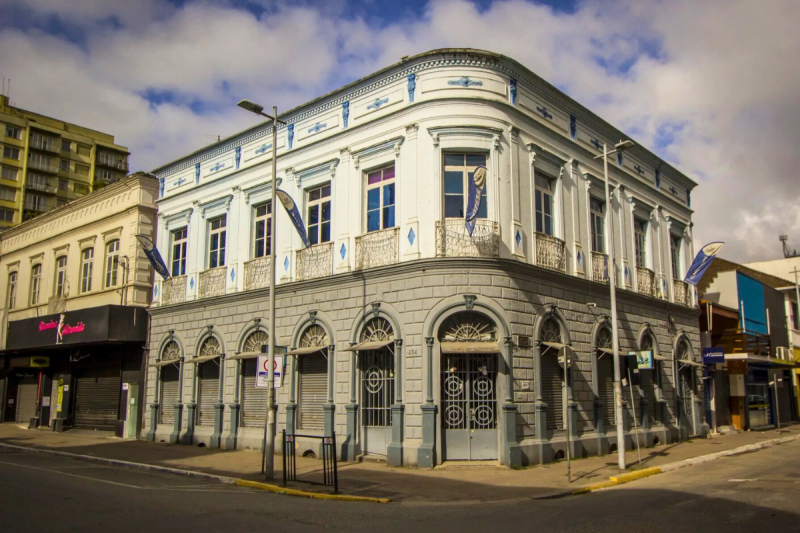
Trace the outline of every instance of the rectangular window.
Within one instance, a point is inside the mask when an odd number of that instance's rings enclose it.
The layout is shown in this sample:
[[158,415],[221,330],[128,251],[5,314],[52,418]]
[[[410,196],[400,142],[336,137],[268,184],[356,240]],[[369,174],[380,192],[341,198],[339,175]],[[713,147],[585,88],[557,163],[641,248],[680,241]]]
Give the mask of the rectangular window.
[[254,218],[253,241],[253,259],[257,258],[269,256],[271,252],[271,201],[254,207],[253,214]]
[[120,241],[118,240],[112,240],[106,246],[106,268],[105,285],[107,288],[117,286],[118,280]]
[[327,184],[307,191],[307,196],[308,214],[307,218],[309,242],[313,245],[331,241],[331,185]]
[[226,215],[209,222],[209,253],[208,268],[215,268],[225,266],[226,231]]
[[48,156],[36,153],[30,153],[29,160],[29,164],[34,168],[44,169],[46,170],[51,169],[51,158]]
[[89,190],[89,186],[86,184],[79,183],[74,181],[73,186],[73,191],[78,195],[83,195],[88,194]]
[[21,139],[21,129],[13,126],[7,125],[5,128],[5,136],[8,137],[17,139]]
[[67,256],[62,256],[57,258],[56,263],[56,272],[55,295],[57,297],[65,296],[65,289],[67,281]]
[[78,144],[77,147],[77,151],[76,149],[77,154],[82,156],[89,157],[91,153],[91,147],[83,145]]
[[395,168],[393,163],[391,166],[367,173],[367,232],[395,227],[395,211],[396,207],[395,186]]
[[171,264],[172,276],[180,276],[185,275],[186,267],[187,243],[187,228],[183,228],[172,232],[171,238],[172,240],[172,249]]
[[0,200],[11,201],[16,201],[16,190],[12,188],[6,187],[0,187]]
[[93,248],[88,248],[82,251],[81,272],[81,282],[80,293],[86,293],[91,291],[93,268],[93,260],[94,252]]
[[70,152],[71,150],[71,142],[66,140],[62,140],[61,146],[61,150],[66,152]]
[[36,194],[32,194],[28,193],[25,197],[25,209],[32,211],[39,212],[45,212],[47,209],[47,198]]
[[14,211],[10,209],[0,208],[0,221],[7,222],[12,222],[13,224],[14,218]]
[[0,173],[0,178],[11,181],[18,181],[18,169],[11,167],[3,167]]
[[646,244],[647,222],[638,218],[634,218],[635,251],[636,266],[638,267],[647,268],[646,255]]
[[[469,183],[473,180],[474,172],[477,167],[486,165],[486,154],[444,154],[444,204],[445,218],[464,218],[467,210]],[[484,185],[477,217],[485,219],[488,215],[487,187]]]
[[604,215],[605,205],[603,202],[590,197],[590,211],[591,227],[592,251],[600,253],[605,253]]
[[69,184],[68,180],[63,179],[59,179],[59,189],[63,191],[68,191],[69,189]]
[[110,182],[114,182],[116,179],[116,174],[112,171],[105,169],[97,169],[96,174],[97,178],[103,180]]
[[672,267],[672,273],[673,279],[682,280],[680,259],[681,257],[681,237],[674,235],[670,235],[670,247]]
[[536,232],[552,236],[554,232],[553,188],[552,180],[537,174],[535,176],[535,202],[536,224]]
[[9,159],[20,160],[20,149],[16,148],[5,146],[3,150],[3,157]]
[[17,278],[17,272],[12,272],[9,274],[8,287],[8,305],[9,309],[14,309],[16,304]]
[[67,171],[67,173],[70,169],[70,164],[69,160],[63,159],[60,162],[60,169],[63,171]]
[[39,297],[41,285],[42,264],[37,264],[32,267],[31,272],[31,281],[30,306],[38,305],[39,301]]
[[86,176],[90,175],[89,174],[90,168],[89,166],[76,163],[75,166],[75,173]]
[[52,151],[54,148],[53,138],[39,133],[31,133],[31,146],[36,149]]

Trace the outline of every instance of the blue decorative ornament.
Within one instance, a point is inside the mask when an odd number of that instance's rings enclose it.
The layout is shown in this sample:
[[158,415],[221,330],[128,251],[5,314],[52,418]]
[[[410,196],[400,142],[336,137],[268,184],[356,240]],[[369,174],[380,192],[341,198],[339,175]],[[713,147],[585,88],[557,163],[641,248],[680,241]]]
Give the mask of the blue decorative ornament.
[[343,124],[343,128],[347,128],[348,127],[348,123],[350,111],[349,112],[350,102],[348,101],[344,102],[343,101],[342,108]]
[[628,267],[626,266],[625,265],[624,273],[626,281],[628,281],[630,277],[630,272]]
[[286,271],[288,271],[289,263],[288,256],[285,256],[284,265],[285,272]]
[[572,140],[575,140],[577,135],[577,119],[574,115],[570,115],[570,136]]
[[235,168],[238,170],[240,166],[241,154],[241,146],[237,146],[235,149]]
[[288,139],[289,149],[292,149],[293,145],[294,135],[294,124],[289,124],[288,127]]
[[542,114],[543,118],[551,120],[553,119],[553,115],[549,113],[549,112],[546,107],[542,106],[537,106],[535,110]]
[[315,125],[308,129],[308,133],[314,133],[318,132],[327,127],[327,123],[323,123],[317,122]]
[[515,238],[515,240],[517,248],[519,248],[521,244],[521,240],[522,240],[521,234],[519,230],[517,230]]
[[409,102],[412,103],[414,102],[416,82],[416,76],[413,72],[407,76],[408,86]]
[[194,278],[192,278],[194,277],[190,278],[190,289],[193,289],[194,287]]
[[216,172],[220,170],[225,167],[225,164],[221,162],[218,163],[208,169],[212,172]]
[[375,100],[370,104],[366,107],[367,110],[378,109],[383,105],[389,102],[389,98],[387,97],[383,97],[385,98],[379,98]]
[[233,268],[232,267],[230,277],[232,282],[234,281],[235,277],[235,269]]
[[656,188],[660,190],[661,184],[660,170],[656,169],[655,172],[655,180]]
[[448,80],[448,85],[454,86],[458,86],[466,88],[472,86],[483,86],[483,81],[473,80],[466,76],[464,76],[459,79],[453,80]]
[[577,254],[577,260],[578,266],[581,266],[583,261],[583,256],[581,251],[578,251]]
[[601,144],[598,139],[591,139],[590,142],[598,151],[601,150]]
[[346,248],[344,244],[343,243],[340,249],[340,255],[342,259],[343,261],[346,255]]
[[511,78],[509,83],[510,95],[512,105],[516,105],[517,101],[517,80],[513,78]]
[[639,166],[638,164],[634,166],[634,170],[636,170],[639,175],[644,175],[645,173],[644,169]]
[[270,144],[262,144],[259,148],[255,150],[254,154],[258,155],[266,153],[266,151],[272,148],[272,143],[268,143]]
[[187,182],[185,178],[181,178],[172,183],[176,187],[178,187]]
[[196,184],[199,184],[200,176],[200,172],[201,166],[200,168],[200,163],[196,163],[195,166],[195,176]]
[[618,151],[616,155],[617,155],[617,160],[618,166],[622,167],[623,165],[623,153],[620,151]]
[[154,296],[157,297],[158,295],[159,290],[159,286],[157,283],[154,288]]
[[669,189],[669,190],[673,195],[678,196],[678,192],[677,189],[674,188],[674,186],[670,186]]
[[163,178],[159,178],[159,197],[163,197],[164,195],[165,183],[165,179],[162,177]]
[[415,239],[416,236],[414,231],[413,228],[411,228],[408,234],[408,238],[409,244],[413,246]]

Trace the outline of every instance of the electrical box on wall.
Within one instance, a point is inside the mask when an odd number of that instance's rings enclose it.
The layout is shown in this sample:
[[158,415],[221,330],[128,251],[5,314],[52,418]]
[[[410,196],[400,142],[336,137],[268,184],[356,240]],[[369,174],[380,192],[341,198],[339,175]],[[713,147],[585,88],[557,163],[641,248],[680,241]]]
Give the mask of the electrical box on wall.
[[729,374],[730,382],[730,396],[745,396],[745,376],[742,374]]

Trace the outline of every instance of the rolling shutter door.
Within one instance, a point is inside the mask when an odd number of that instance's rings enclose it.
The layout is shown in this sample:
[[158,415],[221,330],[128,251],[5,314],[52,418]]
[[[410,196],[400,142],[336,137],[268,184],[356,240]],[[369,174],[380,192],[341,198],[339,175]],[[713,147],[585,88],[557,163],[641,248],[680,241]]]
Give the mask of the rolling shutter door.
[[245,427],[264,427],[264,423],[268,402],[268,389],[264,388],[256,388],[256,375],[258,360],[254,358],[242,360],[242,425]]
[[16,418],[16,422],[28,424],[31,418],[36,417],[36,404],[37,400],[38,384],[36,380],[25,379],[19,383],[17,393]]
[[114,431],[118,416],[121,385],[119,368],[95,368],[86,370],[84,374],[76,379],[75,411],[74,424],[75,428]]
[[614,369],[613,354],[604,353],[597,361],[598,375],[598,393],[599,399],[603,404],[601,415],[604,423],[605,428],[610,429],[615,423],[614,381]]
[[53,422],[57,417],[58,413],[58,386],[59,376],[55,376],[52,380],[51,400],[50,409],[50,425],[52,428]]
[[563,395],[562,379],[561,375],[563,371],[555,354],[547,354],[541,357],[541,364],[542,374],[541,378],[542,388],[542,395],[543,401],[547,404],[546,417],[547,429],[563,429]]
[[0,378],[0,421],[4,415],[2,410],[4,405],[4,401],[5,383],[6,379],[4,378]]
[[179,400],[180,383],[179,382],[179,370],[176,365],[172,364],[161,367],[161,396],[160,403],[161,407],[159,424],[171,427],[174,425],[175,415],[175,411],[174,406]]
[[303,429],[324,430],[324,423],[323,406],[326,402],[327,396],[327,360],[320,352],[301,356],[299,368],[300,388],[299,427]]
[[199,373],[198,388],[198,425],[203,426],[213,426],[215,421],[215,411],[214,406],[219,402],[219,367],[216,360],[199,364],[198,373]]
[[[655,421],[656,417],[656,399],[654,382],[653,378],[654,370],[640,370],[641,387],[644,398],[647,402],[647,418],[651,423]],[[641,416],[638,417],[641,421]]]

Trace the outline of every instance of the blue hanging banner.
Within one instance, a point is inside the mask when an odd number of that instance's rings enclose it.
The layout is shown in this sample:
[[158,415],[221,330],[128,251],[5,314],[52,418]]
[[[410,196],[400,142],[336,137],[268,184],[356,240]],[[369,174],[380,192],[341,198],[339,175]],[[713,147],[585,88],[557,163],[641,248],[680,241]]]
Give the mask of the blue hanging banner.
[[277,191],[277,196],[293,223],[306,248],[309,248],[311,245],[306,232],[302,218],[296,204],[289,194],[279,189]]
[[472,177],[468,185],[468,199],[465,220],[465,226],[470,236],[472,236],[479,210],[480,211],[482,195],[485,188],[487,170],[485,166],[477,166],[474,171]]
[[142,246],[151,265],[158,274],[165,280],[171,278],[169,270],[157,248],[151,239],[145,235],[135,234],[136,238]]
[[690,267],[684,280],[686,283],[697,286],[706,271],[717,254],[724,244],[723,242],[714,242],[706,245],[699,251]]

